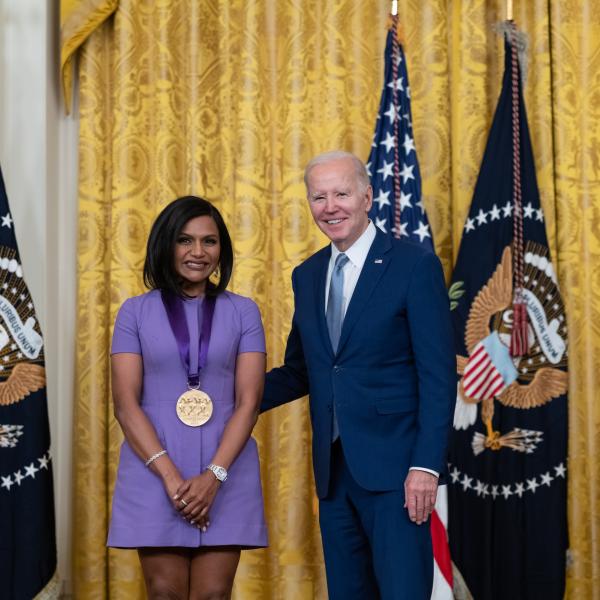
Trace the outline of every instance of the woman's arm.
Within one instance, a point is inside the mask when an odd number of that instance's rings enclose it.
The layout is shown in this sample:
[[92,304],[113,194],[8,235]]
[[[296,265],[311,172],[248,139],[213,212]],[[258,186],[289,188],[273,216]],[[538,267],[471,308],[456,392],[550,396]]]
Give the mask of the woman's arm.
[[[219,466],[229,469],[247,442],[257,421],[263,391],[266,359],[263,352],[247,352],[238,355],[236,362],[235,379],[235,409],[225,428],[221,441],[211,462]],[[179,510],[185,517],[195,521],[198,517],[205,517],[221,484],[211,471],[206,471],[184,482],[177,492],[177,497],[185,500],[188,505]]]
[[[140,406],[140,400],[142,388],[143,368],[142,358],[140,354],[130,353],[120,353],[111,355],[112,391],[115,416],[121,427],[128,443],[143,462],[163,449],[155,430],[152,424]],[[161,477],[164,487],[176,507],[176,502],[173,498],[183,479],[168,455],[164,454],[152,462],[149,468]]]
[[258,352],[248,352],[238,355],[236,363],[235,382],[235,411],[227,424],[220,444],[211,462],[224,468],[229,469],[247,442],[257,421],[263,392],[266,362],[265,354]]

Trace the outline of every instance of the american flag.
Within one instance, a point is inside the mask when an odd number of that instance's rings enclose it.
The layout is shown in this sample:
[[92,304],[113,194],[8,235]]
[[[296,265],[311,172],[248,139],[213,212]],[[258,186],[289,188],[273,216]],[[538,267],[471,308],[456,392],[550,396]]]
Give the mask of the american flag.
[[371,151],[368,159],[367,166],[373,189],[373,206],[369,215],[371,219],[383,232],[399,237],[403,237],[427,245],[433,252],[433,244],[431,232],[421,197],[421,178],[413,134],[408,75],[404,52],[395,35],[396,28],[393,24],[388,33],[385,52],[385,78]]
[[[421,178],[413,134],[410,100],[410,91],[406,61],[403,49],[397,38],[397,17],[392,17],[392,25],[388,33],[385,52],[385,77],[370,156],[366,165],[373,189],[373,205],[369,214],[370,218],[384,233],[422,244],[434,252],[432,235],[421,196]],[[431,517],[431,531],[434,556],[434,583],[431,600],[452,600],[453,576],[447,536],[447,486],[440,486],[434,511]]]

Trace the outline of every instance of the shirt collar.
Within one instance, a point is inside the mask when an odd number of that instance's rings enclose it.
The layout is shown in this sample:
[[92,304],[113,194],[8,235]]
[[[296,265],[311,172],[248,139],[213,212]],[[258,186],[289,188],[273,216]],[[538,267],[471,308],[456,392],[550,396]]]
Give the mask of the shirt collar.
[[[366,260],[367,255],[376,235],[376,230],[373,223],[370,219],[366,229],[360,237],[355,241],[353,245],[344,252],[352,264],[356,267],[361,268]],[[337,256],[342,252],[331,242],[331,264],[334,264]]]

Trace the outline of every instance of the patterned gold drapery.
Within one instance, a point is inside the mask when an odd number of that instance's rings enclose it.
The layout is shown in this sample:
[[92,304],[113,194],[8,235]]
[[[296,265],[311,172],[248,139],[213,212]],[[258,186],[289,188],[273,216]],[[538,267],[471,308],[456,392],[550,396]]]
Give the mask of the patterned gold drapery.
[[60,64],[66,110],[70,113],[72,97],[73,77],[73,61],[76,51],[99,26],[107,18],[115,11],[118,5],[118,0],[61,0],[60,9],[61,32],[60,41],[61,50],[60,57]]
[[[311,223],[302,185],[302,167],[314,153],[339,146],[367,157],[382,82],[383,51],[389,1],[363,2],[359,0],[225,1],[70,0],[63,5],[62,62],[65,66],[80,45],[79,290],[75,443],[74,581],[76,598],[143,598],[136,553],[104,549],[110,501],[121,434],[112,417],[108,376],[108,352],[111,328],[117,308],[126,297],[143,291],[140,274],[149,224],[163,205],[178,195],[196,192],[213,200],[223,212],[235,241],[236,261],[232,290],[255,297],[263,311],[271,366],[281,361],[292,308],[290,278],[291,268],[324,243]],[[570,332],[570,408],[569,519],[572,559],[568,573],[568,598],[600,598],[600,447],[600,405],[594,402],[600,369],[600,201],[592,195],[600,180],[600,3],[530,0],[515,3],[515,20],[531,39],[526,100],[548,233],[568,313]],[[437,249],[449,274],[456,253],[500,85],[501,43],[491,26],[504,17],[504,3],[479,0],[403,0],[400,5],[411,85],[415,134],[423,178],[424,201],[432,224]],[[304,402],[262,417],[256,431],[261,455],[271,549],[245,553],[237,577],[235,598],[324,599],[325,588],[310,470],[310,434]]]

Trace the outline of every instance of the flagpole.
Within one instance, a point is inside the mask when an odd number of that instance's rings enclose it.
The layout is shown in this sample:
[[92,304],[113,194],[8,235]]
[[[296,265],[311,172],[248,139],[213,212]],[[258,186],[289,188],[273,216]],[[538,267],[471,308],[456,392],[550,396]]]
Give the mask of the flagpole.
[[507,0],[506,9],[506,20],[509,21],[513,21],[513,1],[511,0]]
[[398,12],[398,0],[392,0],[392,4],[391,13],[392,16],[397,16]]

